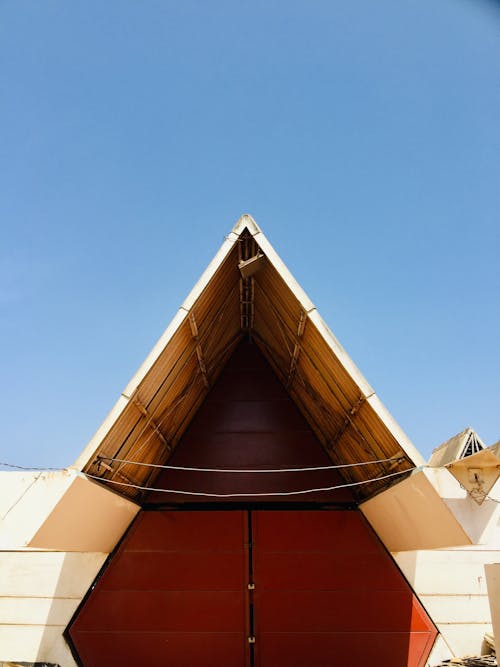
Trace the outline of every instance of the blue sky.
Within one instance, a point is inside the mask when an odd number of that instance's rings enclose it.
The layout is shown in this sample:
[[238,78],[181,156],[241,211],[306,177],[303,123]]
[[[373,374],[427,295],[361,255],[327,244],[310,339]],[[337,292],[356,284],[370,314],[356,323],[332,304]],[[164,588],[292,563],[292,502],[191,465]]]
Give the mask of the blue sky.
[[69,466],[92,435],[241,213],[251,213],[386,405],[423,454],[470,424],[489,445],[500,438],[500,316],[499,225],[500,3],[483,0],[277,1],[72,1],[4,0],[0,6],[0,360],[2,375],[0,410],[0,460],[31,466]]

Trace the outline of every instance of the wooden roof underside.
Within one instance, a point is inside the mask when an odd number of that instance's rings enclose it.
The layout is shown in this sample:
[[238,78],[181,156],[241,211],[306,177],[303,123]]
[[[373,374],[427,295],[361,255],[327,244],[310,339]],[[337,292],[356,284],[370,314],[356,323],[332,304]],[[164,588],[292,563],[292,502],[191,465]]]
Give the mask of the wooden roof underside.
[[[164,465],[242,336],[250,335],[267,359],[316,434],[334,464],[344,464],[398,457],[400,460],[339,470],[346,483],[368,480],[423,464],[423,460],[393,419],[320,317],[314,306],[293,278],[252,218],[246,215],[240,219],[203,275],[89,444],[75,463],[75,468],[103,479],[151,487],[159,470],[142,466],[105,461],[98,457],[117,458]],[[402,475],[359,486],[356,493],[361,500],[406,477]],[[242,277],[237,264],[261,252],[264,256],[258,271],[248,279]],[[111,483],[110,488],[136,499],[140,494],[136,489]]]

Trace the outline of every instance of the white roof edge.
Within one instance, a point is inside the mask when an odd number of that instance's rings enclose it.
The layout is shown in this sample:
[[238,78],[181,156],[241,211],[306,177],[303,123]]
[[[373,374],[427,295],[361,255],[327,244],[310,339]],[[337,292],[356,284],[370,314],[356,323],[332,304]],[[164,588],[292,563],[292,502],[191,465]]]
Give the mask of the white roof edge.
[[238,219],[230,233],[236,235],[238,238],[245,228],[247,228],[252,236],[256,236],[258,234],[262,234],[262,231],[255,221],[251,215],[245,213]]
[[249,227],[253,222],[253,227],[258,229],[256,224],[250,216],[243,215],[237,222],[197,282],[188,295],[175,315],[146,358],[127,385],[115,404],[81,453],[71,467],[82,471],[97,450],[100,444],[127,405],[133,393],[150,370],[173,336],[183,323],[195,301],[206,287],[233,247],[244,228]]
[[412,461],[417,467],[425,466],[426,462],[424,458],[401,427],[376,394],[374,394],[367,399],[376,414],[387,427]]

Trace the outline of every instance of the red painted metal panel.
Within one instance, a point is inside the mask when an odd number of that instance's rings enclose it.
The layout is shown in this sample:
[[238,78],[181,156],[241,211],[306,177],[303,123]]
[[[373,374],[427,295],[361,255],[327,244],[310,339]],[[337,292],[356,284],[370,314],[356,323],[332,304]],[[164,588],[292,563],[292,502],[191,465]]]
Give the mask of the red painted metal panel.
[[[252,546],[249,542],[247,511],[142,512],[71,625],[70,636],[85,667],[164,664],[173,667],[201,665],[212,667],[250,667],[252,649],[256,667],[350,667],[361,663],[394,667],[423,667],[437,632],[393,561],[358,511],[263,511],[252,511]],[[246,642],[250,631],[251,602],[253,606],[255,645]],[[247,590],[251,550],[255,590]]]
[[201,434],[201,437],[206,437],[207,432],[264,432],[269,433],[280,432],[286,424],[287,430],[307,430],[304,419],[297,409],[293,409],[293,405],[289,396],[285,394],[279,399],[260,400],[256,398],[252,400],[238,401],[233,399],[224,401],[214,401],[207,397],[207,402],[210,406],[211,410],[201,410],[190,428],[191,434]]
[[126,552],[133,551],[196,552],[241,551],[243,542],[241,537],[245,534],[246,526],[246,513],[240,512],[210,512],[202,511],[178,512],[141,512],[128,534],[126,540]]
[[[383,553],[350,553],[346,558],[346,552],[293,552],[293,570],[290,566],[290,552],[261,552],[257,546],[254,555],[255,568],[259,575],[259,588],[267,590],[345,590],[349,591],[378,590],[394,591],[407,589],[407,584],[402,578],[391,560]],[[301,573],[297,578],[297,571]]]
[[[217,432],[209,434],[187,432],[178,446],[170,462],[175,465],[202,467],[241,468],[256,467],[298,467],[318,465],[330,465],[329,461],[324,459],[321,450],[317,456],[318,443],[313,433],[307,430],[283,430],[272,432]],[[304,450],[309,454],[305,456]]]
[[89,632],[78,631],[72,635],[78,648],[81,661],[84,667],[149,667],[157,666],[180,667],[239,667],[245,664],[246,642],[242,641],[241,633],[226,633],[222,634],[208,633],[143,632],[123,633],[113,633],[97,631]]
[[436,630],[392,559],[382,546],[359,512],[307,511],[300,512],[256,511],[253,515],[254,566],[255,654],[257,667],[286,667],[370,664],[399,667],[421,667],[436,636]]
[[260,590],[256,572],[256,590],[255,594],[256,608],[256,634],[261,629],[267,632],[329,632],[333,629],[337,632],[421,632],[427,629],[425,623],[420,615],[413,612],[411,591],[388,591],[318,590],[318,588],[307,590]]
[[340,633],[285,633],[275,634],[262,633],[259,637],[255,667],[355,667],[367,665],[371,667],[423,667],[426,657],[431,650],[434,637],[426,633],[390,633],[372,632]]
[[126,590],[135,587],[141,590],[196,590],[201,591],[242,590],[247,582],[247,572],[241,558],[235,558],[235,552],[216,551],[203,553],[203,567],[199,568],[200,552],[183,552],[180,556],[179,552],[134,552],[126,551],[117,556],[103,583],[104,590]]
[[248,650],[246,631],[248,626],[247,579],[247,514],[241,511],[225,512],[142,512],[77,615],[70,629],[70,636],[85,667],[166,664],[176,667],[199,664],[219,666],[223,664],[245,667]]
[[258,551],[263,553],[274,552],[326,552],[331,554],[360,553],[386,553],[383,547],[370,529],[359,512],[319,511],[304,510],[291,512],[283,511],[261,511],[253,513],[254,525],[253,541]]
[[78,630],[83,631],[100,630],[118,632],[140,631],[189,632],[237,632],[243,630],[245,621],[245,611],[242,598],[242,591],[193,591],[120,590],[120,591],[100,589],[93,596],[92,603],[85,606],[78,619]]

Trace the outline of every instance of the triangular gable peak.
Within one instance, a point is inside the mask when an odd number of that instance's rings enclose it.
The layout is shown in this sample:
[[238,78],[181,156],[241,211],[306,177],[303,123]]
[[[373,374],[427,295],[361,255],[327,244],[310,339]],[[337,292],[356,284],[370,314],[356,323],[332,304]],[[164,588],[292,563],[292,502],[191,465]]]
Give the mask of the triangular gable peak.
[[450,463],[473,455],[487,448],[479,436],[471,427],[467,428],[443,443],[434,449],[429,460],[429,466],[434,467],[444,466]]
[[313,304],[295,280],[251,216],[243,215],[226,238],[220,249],[114,407],[73,466],[117,491],[134,499],[143,495],[139,487],[150,488],[160,472],[158,468],[138,464],[165,465],[180,439],[240,341],[247,337],[256,344],[311,427],[334,465],[361,464],[365,465],[341,468],[339,472],[345,484],[353,484],[358,499],[364,499],[404,478],[415,467],[425,462],[384,407],[370,386],[326,325]]

